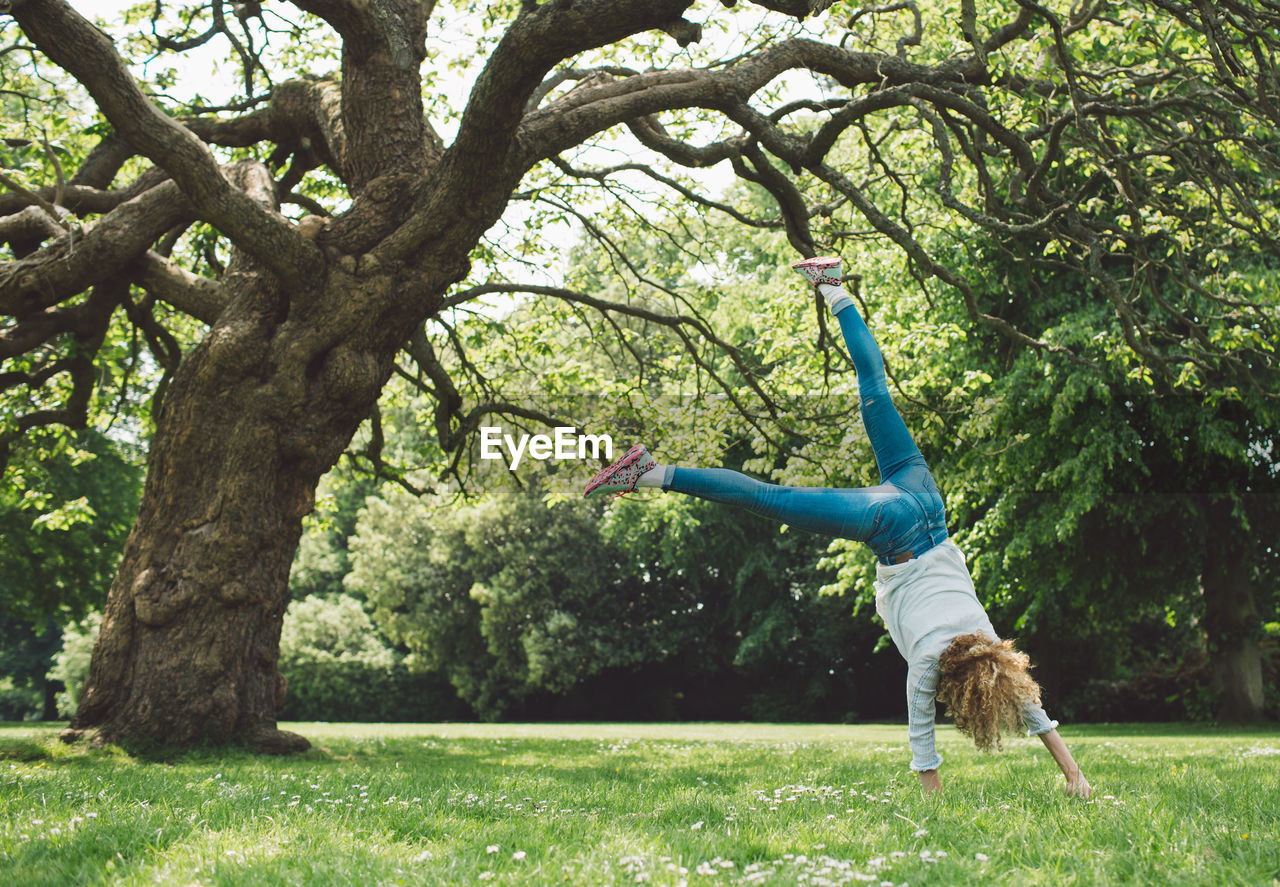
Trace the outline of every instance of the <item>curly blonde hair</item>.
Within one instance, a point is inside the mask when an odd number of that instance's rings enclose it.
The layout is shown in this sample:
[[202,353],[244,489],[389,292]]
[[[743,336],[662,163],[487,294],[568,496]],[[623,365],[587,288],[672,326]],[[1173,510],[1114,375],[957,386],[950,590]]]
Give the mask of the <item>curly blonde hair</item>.
[[1016,733],[1022,725],[1021,711],[1028,702],[1040,704],[1040,687],[1029,673],[1030,663],[1027,655],[1014,649],[1012,641],[996,641],[980,631],[957,636],[941,655],[939,661],[940,673],[937,698],[945,704],[958,729],[972,737],[977,748],[983,751],[1000,750],[1002,733]]

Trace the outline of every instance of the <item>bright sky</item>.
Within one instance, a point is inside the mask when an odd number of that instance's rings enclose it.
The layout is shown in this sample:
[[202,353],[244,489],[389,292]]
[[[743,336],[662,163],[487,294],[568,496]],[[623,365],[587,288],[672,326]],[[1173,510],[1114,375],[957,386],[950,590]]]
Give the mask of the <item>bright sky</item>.
[[[134,66],[135,74],[147,75],[149,67],[176,67],[180,75],[171,95],[181,100],[189,99],[197,90],[208,99],[233,96],[242,90],[242,81],[239,71],[224,64],[228,49],[225,39],[217,38],[206,45],[179,55],[168,53],[146,64]],[[88,18],[101,20],[108,24],[121,23],[127,10],[139,5],[139,0],[69,0],[72,6]],[[165,8],[174,8],[177,4],[168,2]]]

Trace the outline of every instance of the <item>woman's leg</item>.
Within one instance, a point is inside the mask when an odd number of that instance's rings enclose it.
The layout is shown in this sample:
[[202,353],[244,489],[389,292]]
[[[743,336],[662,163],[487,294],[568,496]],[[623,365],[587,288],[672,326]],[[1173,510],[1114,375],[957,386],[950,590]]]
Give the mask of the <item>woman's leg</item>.
[[783,486],[762,482],[736,471],[725,469],[684,468],[656,463],[642,444],[633,447],[619,460],[602,470],[587,484],[584,495],[616,496],[642,487],[659,487],[719,503],[738,506],[755,513],[808,531],[869,542],[875,529],[879,504],[899,497],[899,491],[888,485],[870,488],[840,489]]
[[841,266],[837,259],[819,258],[796,264],[796,270],[818,288],[838,321],[857,373],[861,414],[883,484],[891,484],[915,501],[923,527],[908,534],[913,537],[902,545],[918,555],[947,537],[944,501],[924,459],[894,404],[888,390],[882,355],[866,323],[840,282]]
[[662,477],[662,488],[719,503],[733,505],[803,530],[860,541],[868,542],[875,527],[876,506],[898,496],[897,491],[888,486],[840,489],[815,487],[792,487],[762,482],[733,470],[659,466],[653,473]]
[[914,462],[923,463],[923,457],[895,406],[888,390],[882,355],[868,327],[853,303],[840,287],[824,283],[819,286],[834,311],[856,369],[862,417],[883,482]]
[[821,283],[817,286],[828,302],[839,323],[857,373],[861,412],[883,484],[891,483],[913,499],[920,510],[923,527],[905,546],[918,555],[947,538],[945,506],[942,496],[920,451],[895,406],[888,390],[882,355],[866,323],[841,286]]

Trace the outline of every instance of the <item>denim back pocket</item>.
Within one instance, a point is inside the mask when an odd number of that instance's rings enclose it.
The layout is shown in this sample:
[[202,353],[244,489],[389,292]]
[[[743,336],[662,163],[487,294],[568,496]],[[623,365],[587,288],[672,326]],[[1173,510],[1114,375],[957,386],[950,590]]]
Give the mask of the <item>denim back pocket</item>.
[[869,541],[875,551],[882,554],[897,554],[903,552],[924,531],[926,526],[923,517],[912,496],[906,495],[899,495],[880,504],[877,509],[873,531]]

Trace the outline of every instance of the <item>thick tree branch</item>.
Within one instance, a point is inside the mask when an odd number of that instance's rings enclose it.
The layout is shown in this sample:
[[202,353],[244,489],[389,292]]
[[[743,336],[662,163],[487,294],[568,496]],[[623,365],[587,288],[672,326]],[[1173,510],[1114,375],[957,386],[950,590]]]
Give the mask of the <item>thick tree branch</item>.
[[[528,163],[559,153],[598,133],[625,122],[638,121],[660,111],[692,107],[723,111],[746,100],[788,70],[809,69],[832,77],[848,88],[867,85],[904,86],[942,96],[974,115],[986,114],[954,91],[970,80],[983,78],[984,74],[967,61],[930,68],[877,54],[850,52],[808,39],[787,40],[722,69],[650,72],[594,87],[576,90],[528,115],[520,127],[519,140]],[[637,136],[651,141],[662,133],[651,122],[638,124]],[[728,157],[728,144],[713,150]],[[705,161],[714,163],[715,155],[708,153]]]
[[[342,180],[349,180],[350,172],[346,166],[347,148],[341,117],[341,89],[336,81],[326,79],[285,80],[274,87],[267,105],[242,116],[231,118],[203,116],[182,120],[185,126],[206,143],[229,147],[246,147],[268,142],[296,149],[316,158]],[[127,187],[108,190],[123,164],[138,152],[126,141],[113,132],[98,143],[68,182],[62,205],[77,216],[105,213],[169,177],[162,169],[152,168]],[[30,202],[15,193],[0,193],[0,216],[12,214]],[[55,198],[55,187],[33,188],[32,193],[49,202]]]
[[[777,12],[803,19],[811,14],[816,16],[831,6],[834,0],[750,0],[754,5]],[[725,5],[733,5],[730,1]]]
[[155,297],[206,324],[213,325],[225,306],[227,297],[223,287],[217,281],[194,274],[169,261],[154,251],[148,251],[135,265],[133,281]]
[[290,0],[293,5],[322,19],[341,35],[345,43],[349,43],[366,52],[376,42],[377,28],[377,10],[375,4],[358,0]]
[[236,118],[201,117],[185,120],[185,126],[206,143],[229,147],[245,147],[265,142],[286,146],[294,146],[312,152],[340,178],[349,180],[347,141],[341,115],[342,95],[340,85],[332,79],[293,79],[276,84],[265,107]]
[[52,237],[60,236],[65,233],[65,228],[41,207],[33,205],[10,215],[0,216],[0,242],[15,242],[30,241],[41,242]]
[[761,186],[772,195],[781,212],[789,242],[802,256],[811,257],[816,254],[814,241],[810,228],[808,207],[803,196],[793,182],[773,166],[758,145],[753,143],[743,155],[744,160],[736,161],[734,168],[738,175]]
[[[0,312],[22,318],[50,307],[96,284],[120,275],[133,276],[125,270],[136,257],[143,257],[140,271],[145,281],[166,301],[207,323],[213,323],[222,305],[214,282],[186,273],[155,255],[147,256],[148,247],[172,229],[188,224],[196,215],[173,181],[166,181],[109,212],[81,234],[66,233],[45,248],[22,259],[0,265]],[[247,197],[270,206],[274,203],[274,188],[264,168],[258,164],[242,164],[232,168],[231,178],[236,179]],[[186,293],[179,291],[185,283],[191,290]]]
[[[169,180],[168,173],[157,167],[149,167],[135,180],[124,188],[108,190],[84,186],[68,185],[63,189],[61,206],[79,217],[106,213],[126,202],[139,196],[162,182]],[[17,194],[2,193],[0,197],[0,215],[16,212],[26,201]],[[58,187],[48,186],[33,189],[33,193],[48,201],[53,201],[58,195]]]
[[375,4],[345,0],[296,0],[296,5],[324,18],[343,36],[341,120],[350,149],[345,158],[346,179],[357,194],[377,177],[402,174],[421,175],[439,159],[439,138],[427,123],[422,109],[419,67],[425,58],[425,26],[430,7],[415,0],[379,0]]
[[1025,7],[1020,7],[1017,15],[1013,21],[999,28],[991,34],[983,44],[983,51],[988,54],[992,53],[1024,35],[1028,29],[1032,19],[1032,11]]
[[48,57],[82,83],[111,123],[134,147],[169,172],[199,214],[256,257],[280,279],[290,284],[310,276],[322,263],[320,251],[280,217],[269,212],[227,181],[206,146],[189,130],[161,112],[140,90],[107,37],[62,0],[42,0],[17,7],[13,13],[26,34]]
[[566,82],[577,81],[579,86],[589,85],[600,80],[609,80],[615,77],[633,76],[639,72],[633,69],[616,66],[604,66],[587,69],[583,69],[571,67],[562,69],[547,77],[532,94],[525,107],[526,113],[535,110],[550,93]]
[[96,284],[116,277],[127,263],[146,252],[149,246],[171,229],[190,220],[195,214],[174,182],[169,181],[114,209],[74,240],[68,235],[23,259],[0,265],[0,313],[21,317],[40,311]]
[[474,83],[460,122],[457,136],[436,165],[407,222],[378,246],[374,253],[380,263],[400,261],[421,250],[423,244],[447,230],[467,230],[479,238],[500,215],[523,174],[535,161],[552,156],[557,150],[535,156],[521,142],[519,128],[527,105],[550,71],[562,61],[587,50],[613,43],[633,34],[662,27],[680,19],[692,0],[577,0],[571,3],[551,2],[524,12],[510,25]]
[[447,153],[457,163],[486,156],[490,149],[499,148],[498,157],[505,158],[527,103],[554,64],[590,49],[606,45],[633,34],[662,27],[681,19],[691,0],[579,0],[573,3],[546,3],[520,18],[509,27],[480,74],[472,90],[455,141]]

